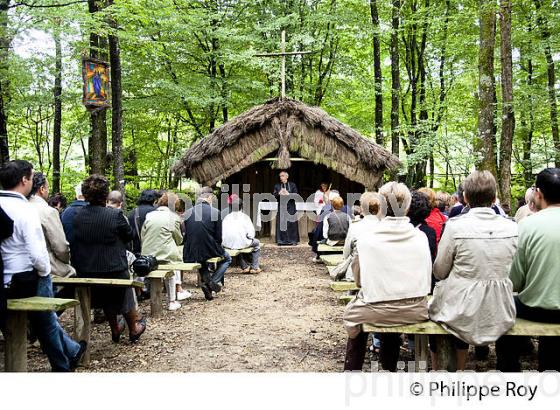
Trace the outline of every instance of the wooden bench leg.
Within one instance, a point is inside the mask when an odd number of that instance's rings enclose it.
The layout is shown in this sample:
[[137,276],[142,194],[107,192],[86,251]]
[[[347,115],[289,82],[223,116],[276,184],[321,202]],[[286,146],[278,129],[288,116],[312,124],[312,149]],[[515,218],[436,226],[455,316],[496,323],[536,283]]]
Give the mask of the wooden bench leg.
[[74,329],[75,339],[78,340],[83,340],[87,342],[87,347],[82,359],[81,364],[84,366],[89,366],[90,360],[91,342],[90,344],[91,334],[91,292],[89,287],[77,287],[75,291],[76,298],[80,303],[75,309]]
[[163,298],[163,280],[159,278],[150,278],[150,297],[151,313],[152,317],[160,317],[163,313],[162,296]]
[[456,350],[453,341],[452,337],[445,335],[436,335],[437,341],[437,366],[438,370],[442,370],[450,372],[455,372],[457,369]]
[[5,355],[5,372],[27,372],[27,316],[26,312],[18,311],[13,311],[8,313],[7,317],[6,330]]
[[416,365],[415,372],[426,372],[428,369],[429,352],[428,339],[428,335],[420,335],[418,334],[414,336],[415,340],[415,361]]

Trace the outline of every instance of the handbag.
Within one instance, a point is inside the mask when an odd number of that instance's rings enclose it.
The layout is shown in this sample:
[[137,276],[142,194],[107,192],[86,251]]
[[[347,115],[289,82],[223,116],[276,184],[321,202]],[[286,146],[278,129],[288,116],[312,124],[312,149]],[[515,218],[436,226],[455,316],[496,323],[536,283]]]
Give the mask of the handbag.
[[140,256],[133,262],[132,267],[134,272],[137,276],[142,277],[147,276],[151,272],[158,268],[158,263],[157,259],[153,256],[149,255],[145,256]]

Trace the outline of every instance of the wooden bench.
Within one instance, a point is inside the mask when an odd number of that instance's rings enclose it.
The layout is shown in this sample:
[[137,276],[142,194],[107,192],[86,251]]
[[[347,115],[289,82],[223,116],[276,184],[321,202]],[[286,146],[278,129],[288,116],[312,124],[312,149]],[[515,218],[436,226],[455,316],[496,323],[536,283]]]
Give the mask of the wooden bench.
[[75,296],[79,303],[75,308],[74,323],[74,334],[76,340],[85,340],[87,343],[87,348],[82,359],[82,364],[85,366],[89,365],[91,344],[90,345],[91,325],[91,287],[133,287],[142,289],[144,285],[142,282],[129,279],[84,278],[71,277],[69,278],[53,277],[52,281],[54,285],[71,286],[75,288]]
[[5,339],[5,363],[4,370],[7,372],[27,372],[27,316],[28,312],[61,311],[79,304],[78,300],[70,299],[66,299],[39,297],[32,297],[20,299],[8,299],[7,306],[6,331],[4,335]]
[[331,282],[330,286],[333,291],[337,292],[350,291],[359,290],[359,287],[354,283],[356,282],[342,281],[334,281],[336,282]]
[[340,245],[335,246],[331,246],[327,244],[320,243],[318,246],[317,251],[319,255],[324,254],[342,254],[343,252],[344,247]]
[[157,268],[160,270],[176,270],[190,272],[197,272],[197,286],[200,286],[201,280],[199,269],[201,268],[201,264],[197,263],[192,263],[176,262],[174,263],[170,263],[161,265]]
[[164,280],[170,279],[174,274],[173,270],[169,269],[159,269],[151,272],[146,276],[144,278],[149,281],[150,295],[150,313],[152,317],[160,317],[163,312],[163,306],[162,301]]
[[[376,326],[369,324],[364,324],[362,327],[364,332],[385,333],[402,333],[415,335],[415,356],[416,366],[418,370],[420,362],[427,362],[429,357],[428,344],[428,335],[434,335],[439,336],[437,341],[438,345],[438,368],[441,370],[456,371],[455,349],[450,338],[440,336],[450,335],[440,324],[432,321],[427,321],[418,324],[397,326]],[[512,336],[560,336],[560,324],[540,323],[517,318],[514,326],[505,334]]]
[[330,254],[326,255],[321,255],[319,260],[323,261],[324,264],[328,266],[335,266],[339,264],[344,260],[342,254]]
[[253,252],[253,248],[249,247],[248,248],[238,249],[234,249],[224,248],[225,250],[232,258],[240,255],[241,254],[250,254]]

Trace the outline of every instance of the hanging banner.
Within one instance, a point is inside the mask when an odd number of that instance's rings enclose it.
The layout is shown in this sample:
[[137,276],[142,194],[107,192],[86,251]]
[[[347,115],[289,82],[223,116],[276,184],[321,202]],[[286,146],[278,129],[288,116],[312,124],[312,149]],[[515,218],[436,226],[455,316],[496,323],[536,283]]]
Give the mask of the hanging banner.
[[109,64],[99,60],[87,57],[82,58],[83,96],[83,105],[89,110],[109,108],[111,104],[110,69]]

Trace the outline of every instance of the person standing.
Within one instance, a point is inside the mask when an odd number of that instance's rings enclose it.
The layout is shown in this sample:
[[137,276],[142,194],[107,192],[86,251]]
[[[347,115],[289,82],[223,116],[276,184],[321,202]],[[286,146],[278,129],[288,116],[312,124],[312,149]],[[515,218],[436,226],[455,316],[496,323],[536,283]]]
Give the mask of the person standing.
[[[213,299],[212,291],[217,292],[221,291],[220,282],[223,286],[224,275],[232,260],[230,256],[222,246],[222,223],[220,211],[211,205],[214,197],[212,193],[204,192],[197,199],[195,206],[185,212],[184,231],[183,261],[187,263],[197,263],[201,264],[200,273],[202,277],[202,283],[201,288],[207,301]],[[216,257],[223,258],[216,265],[216,270],[211,274],[207,260]]]
[[[510,278],[513,284],[513,291],[519,293],[514,298],[517,317],[544,323],[560,323],[560,168],[547,168],[537,175],[533,199],[538,212],[519,222],[519,243],[510,271]],[[523,341],[514,336],[504,336],[496,342],[497,363],[496,368],[501,371],[516,372],[521,371],[519,362]],[[538,364],[538,371],[560,371],[560,337],[539,337]]]
[[33,179],[33,186],[30,195],[29,203],[34,207],[39,216],[47,246],[51,267],[51,273],[56,276],[67,277],[75,275],[75,270],[70,264],[70,251],[69,244],[66,239],[58,211],[48,205],[47,201],[49,193],[49,184],[44,174],[40,173],[35,173]]
[[[276,241],[278,245],[297,245],[299,242],[299,236],[298,221],[288,221],[288,215],[292,216],[296,214],[296,204],[295,200],[289,198],[290,194],[298,194],[298,190],[296,184],[288,181],[289,175],[285,170],[279,173],[280,182],[275,184],[273,194],[278,201],[278,211],[276,221]],[[286,209],[283,209],[284,198],[288,199],[286,202]],[[287,226],[283,230],[282,228],[283,224]]]
[[[6,162],[0,170],[0,183],[4,190],[0,191],[0,205],[7,215],[13,222],[13,235],[1,243],[0,252],[4,265],[3,285],[7,288],[7,298],[18,298],[35,296],[54,297],[50,273],[51,269],[48,252],[39,217],[26,198],[31,191],[33,184],[33,168],[31,163],[21,160]],[[84,341],[76,342],[67,335],[60,325],[55,312],[30,312],[29,317],[32,328],[37,336],[43,351],[47,356],[53,372],[63,372],[74,371],[86,350],[87,343]]]

